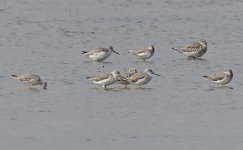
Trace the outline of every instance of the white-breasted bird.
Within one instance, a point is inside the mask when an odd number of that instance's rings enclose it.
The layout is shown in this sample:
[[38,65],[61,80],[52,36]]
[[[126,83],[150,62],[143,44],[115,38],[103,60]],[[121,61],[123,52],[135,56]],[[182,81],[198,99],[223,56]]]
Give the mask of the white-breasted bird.
[[159,76],[162,76],[158,74],[153,72],[150,68],[147,68],[143,71],[145,72],[140,72],[136,73],[131,76],[127,78],[124,79],[126,80],[132,84],[139,86],[147,84],[152,78],[152,74]]
[[44,82],[38,75],[30,73],[26,73],[22,75],[12,75],[13,78],[17,80],[22,82],[23,83],[28,85],[29,87],[30,88],[35,85],[42,85],[44,90],[45,88],[46,90],[47,84],[47,82]]
[[86,51],[82,51],[82,54],[89,57],[90,58],[97,61],[101,61],[104,60],[110,56],[112,52],[113,52],[119,55],[119,53],[114,50],[112,46],[107,47],[109,48],[97,48]]
[[206,40],[202,39],[197,42],[194,42],[181,47],[176,48],[172,48],[172,49],[177,51],[190,58],[194,58],[201,57],[207,50],[207,44]]
[[203,77],[212,82],[220,85],[220,87],[223,87],[221,86],[227,84],[232,81],[233,77],[233,73],[231,69],[228,70],[223,72],[217,73],[211,76],[205,75]]
[[149,46],[145,48],[142,48],[134,50],[129,50],[128,53],[132,54],[144,60],[144,62],[147,58],[148,59],[154,55],[155,49],[153,45]]
[[116,80],[117,82],[119,78],[122,78],[119,71],[115,70],[111,71],[113,72],[101,72],[93,76],[87,77],[86,78],[91,81],[95,84],[97,84],[102,85],[104,89],[108,89],[106,88],[109,84],[110,85],[116,82]]

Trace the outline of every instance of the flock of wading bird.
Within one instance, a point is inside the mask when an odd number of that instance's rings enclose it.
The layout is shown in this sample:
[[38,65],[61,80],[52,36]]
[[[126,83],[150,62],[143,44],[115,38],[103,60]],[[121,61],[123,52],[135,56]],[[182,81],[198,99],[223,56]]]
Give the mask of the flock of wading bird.
[[[111,72],[100,72],[93,76],[88,77],[86,78],[96,84],[102,85],[104,89],[107,89],[107,86],[115,83],[124,84],[126,89],[128,84],[133,84],[137,86],[141,86],[146,84],[152,79],[152,75],[161,76],[153,72],[151,68],[147,68],[142,72],[137,72],[136,68],[130,68],[129,72],[123,75],[121,75],[119,71],[115,70]],[[197,42],[195,42],[176,48],[171,48],[181,53],[190,59],[196,59],[204,55],[207,50],[207,42],[203,38]],[[102,61],[109,57],[111,54],[113,52],[119,55],[119,53],[114,50],[112,46],[106,48],[97,48],[86,51],[82,51],[82,54],[96,61]],[[30,88],[34,85],[42,85],[45,90],[48,84],[42,80],[39,76],[31,73],[26,73],[22,75],[12,75],[13,78],[27,84]],[[220,86],[227,84],[231,81],[233,77],[233,73],[231,69],[223,72],[217,73],[211,76],[205,75],[203,77],[210,81],[214,82]],[[147,47],[134,50],[129,50],[128,53],[137,56],[145,61],[150,58],[154,55],[155,49],[153,45]]]

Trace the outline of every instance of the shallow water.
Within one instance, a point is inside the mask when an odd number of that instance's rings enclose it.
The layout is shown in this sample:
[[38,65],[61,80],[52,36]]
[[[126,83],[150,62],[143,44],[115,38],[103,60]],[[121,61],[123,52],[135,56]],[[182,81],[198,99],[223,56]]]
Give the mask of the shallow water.
[[[242,50],[243,44],[243,2],[239,0],[224,0],[220,1],[208,0],[201,1],[187,0],[175,0],[171,1],[163,0],[129,0],[125,1],[75,0],[51,0],[34,1],[26,0],[9,0],[0,2],[0,67],[0,115],[1,119],[0,130],[0,146],[6,150],[19,149],[28,150],[81,149],[92,150],[96,149],[109,150],[149,150],[174,149],[186,150],[190,149],[203,150],[241,150],[243,146],[243,120],[241,114],[243,113],[242,88],[243,73],[242,66],[243,54]],[[163,76],[159,77],[155,76],[151,82],[142,88],[129,85],[129,89],[124,89],[122,85],[115,84],[110,86],[110,90],[105,91],[99,86],[90,83],[85,77],[101,71],[110,71],[115,69],[125,72],[131,67],[135,67],[140,71],[148,67]],[[208,51],[200,60],[188,60],[170,48],[198,40],[203,35],[208,42]],[[42,90],[40,86],[35,89],[29,89],[11,78],[11,74],[25,73],[26,72],[33,72],[39,75],[48,82],[48,90]],[[201,77],[205,74],[212,74],[229,68],[233,69],[235,79],[227,86],[234,88],[219,88]],[[112,54],[105,62],[94,62],[81,55],[81,51],[97,47],[106,47],[110,45],[121,55]],[[133,56],[127,54],[127,50],[143,47],[154,44],[156,50],[154,56],[145,63]]]

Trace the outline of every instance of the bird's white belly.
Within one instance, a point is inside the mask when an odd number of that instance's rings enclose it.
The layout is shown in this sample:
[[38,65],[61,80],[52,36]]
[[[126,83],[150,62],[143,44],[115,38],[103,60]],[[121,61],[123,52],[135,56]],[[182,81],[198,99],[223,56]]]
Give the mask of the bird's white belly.
[[233,79],[229,77],[224,77],[222,80],[214,81],[215,83],[223,85],[227,84]]
[[152,56],[150,52],[144,52],[146,53],[141,53],[137,55],[144,59],[150,58]]
[[134,83],[134,84],[139,86],[142,85],[146,84],[153,78],[151,76],[147,76],[147,77],[141,79]]
[[183,52],[184,55],[191,57],[200,57],[205,53],[207,49],[205,48],[203,49],[202,49],[192,52]]
[[101,85],[109,85],[117,81],[112,77],[111,76],[108,78],[103,80],[97,81],[93,81],[93,83]]
[[197,57],[197,53],[199,52],[184,52],[183,54],[187,56],[196,57]]
[[95,53],[89,56],[91,59],[99,61],[99,60],[103,60],[110,56],[111,53],[101,52],[97,52],[99,53]]

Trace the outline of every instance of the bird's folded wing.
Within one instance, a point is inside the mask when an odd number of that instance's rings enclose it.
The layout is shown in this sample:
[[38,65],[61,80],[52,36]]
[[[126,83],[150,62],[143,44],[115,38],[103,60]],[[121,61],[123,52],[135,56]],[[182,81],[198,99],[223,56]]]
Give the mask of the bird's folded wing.
[[201,48],[201,44],[197,42],[193,43],[186,45],[183,47],[181,47],[181,50],[185,52],[192,52],[196,51]]
[[147,77],[145,76],[147,75],[142,72],[138,73],[136,73],[132,75],[129,79],[129,81],[134,82],[136,82],[141,79],[145,77]]
[[226,76],[226,74],[222,72],[223,73],[218,73],[210,77],[212,81],[216,81],[221,80]]
[[99,81],[109,78],[109,76],[112,74],[108,73],[99,73],[95,75],[95,76],[87,78],[90,80],[97,81]]
[[105,48],[94,48],[96,49],[92,49],[87,52],[87,54],[91,55],[95,53],[104,52],[105,50]]
[[28,81],[34,78],[35,76],[31,74],[28,73],[17,77],[16,78],[17,80],[24,81]]
[[146,52],[146,48],[142,48],[140,49],[134,50],[130,50],[130,53],[137,55],[138,54],[145,53]]

